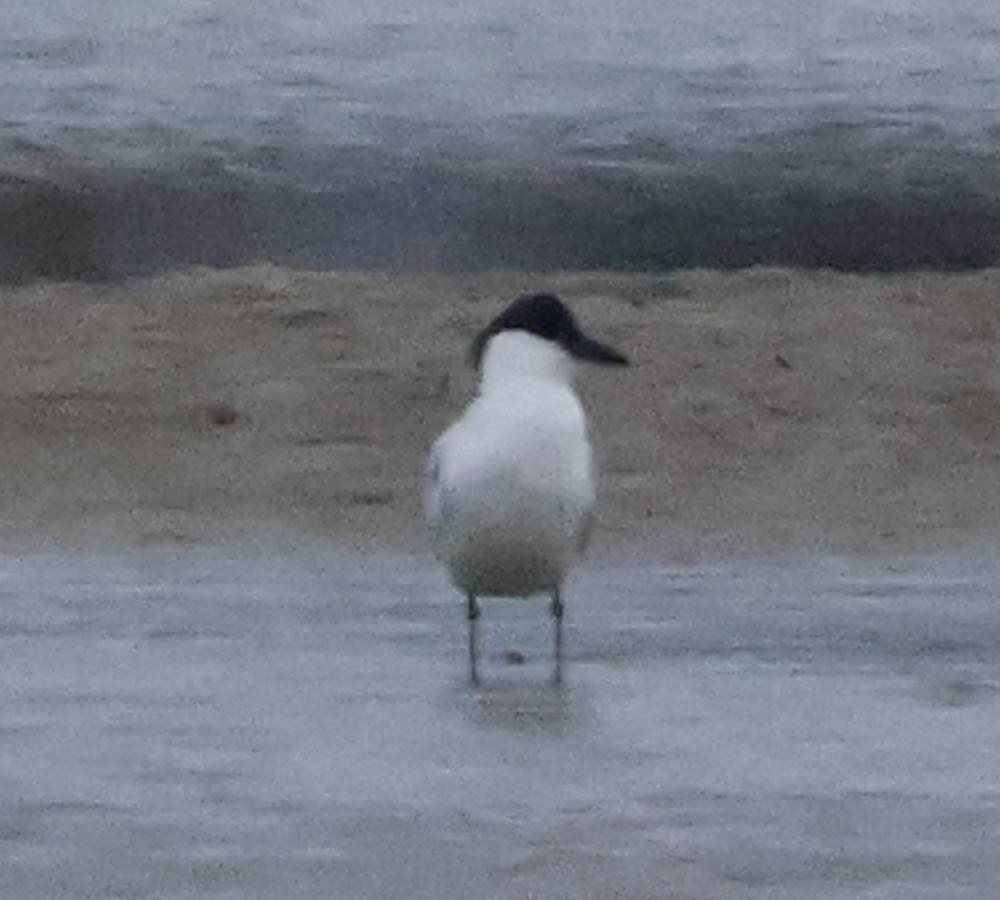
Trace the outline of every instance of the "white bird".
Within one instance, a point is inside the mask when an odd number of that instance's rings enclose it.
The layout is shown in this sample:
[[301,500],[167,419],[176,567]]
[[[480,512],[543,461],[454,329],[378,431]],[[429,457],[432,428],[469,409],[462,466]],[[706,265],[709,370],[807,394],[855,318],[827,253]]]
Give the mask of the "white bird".
[[563,603],[560,590],[572,560],[587,544],[595,502],[594,460],[584,412],[573,386],[574,358],[609,364],[626,365],[625,355],[586,336],[559,297],[537,293],[520,297],[475,337],[471,357],[481,376],[478,397],[433,444],[426,471],[424,506],[438,556],[467,600],[470,677],[477,684],[477,626],[480,597],[525,597],[540,593],[549,594],[555,629],[555,680],[561,677]]

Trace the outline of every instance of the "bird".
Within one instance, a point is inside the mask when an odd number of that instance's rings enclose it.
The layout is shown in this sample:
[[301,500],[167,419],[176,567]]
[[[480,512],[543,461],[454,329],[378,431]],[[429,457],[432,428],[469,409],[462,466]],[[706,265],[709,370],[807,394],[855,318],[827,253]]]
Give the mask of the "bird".
[[547,595],[554,628],[554,682],[560,682],[562,673],[563,583],[573,560],[586,548],[592,528],[596,498],[595,464],[586,416],[573,384],[576,359],[616,367],[630,364],[625,354],[584,334],[566,303],[552,293],[520,295],[475,336],[468,355],[479,376],[478,393],[460,417],[433,442],[427,461],[424,485],[424,506],[436,557],[447,568],[453,585],[464,595],[468,625],[469,679],[478,685],[478,627],[481,598]]

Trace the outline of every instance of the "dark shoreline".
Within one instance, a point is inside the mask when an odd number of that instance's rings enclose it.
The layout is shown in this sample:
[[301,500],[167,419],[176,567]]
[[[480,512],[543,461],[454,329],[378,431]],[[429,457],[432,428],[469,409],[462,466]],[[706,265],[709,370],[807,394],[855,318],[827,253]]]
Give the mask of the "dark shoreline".
[[333,166],[312,183],[289,175],[293,161],[281,159],[271,173],[236,174],[219,164],[197,162],[145,170],[47,162],[27,167],[17,162],[0,167],[0,283],[13,284],[42,279],[114,280],[195,265],[226,267],[264,260],[307,269],[350,268],[407,271],[475,271],[496,268],[539,270],[648,270],[745,267],[756,264],[863,271],[982,268],[1000,262],[1000,163],[965,155],[923,164],[840,160],[835,168],[812,171],[780,155],[670,160],[642,166],[578,162],[555,165],[491,165],[441,160],[399,161],[354,156],[352,166]]

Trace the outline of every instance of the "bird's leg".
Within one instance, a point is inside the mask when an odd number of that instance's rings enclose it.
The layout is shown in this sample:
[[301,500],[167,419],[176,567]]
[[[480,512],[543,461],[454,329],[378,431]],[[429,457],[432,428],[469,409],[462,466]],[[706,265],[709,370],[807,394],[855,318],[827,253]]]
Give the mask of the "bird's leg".
[[554,620],[554,661],[553,680],[557,683],[561,682],[562,666],[562,624],[564,609],[560,594],[560,589],[556,588],[552,595],[551,606],[551,613]]
[[469,626],[469,655],[470,677],[472,684],[479,685],[477,666],[478,621],[480,614],[480,606],[475,596],[469,592],[467,596],[467,615]]

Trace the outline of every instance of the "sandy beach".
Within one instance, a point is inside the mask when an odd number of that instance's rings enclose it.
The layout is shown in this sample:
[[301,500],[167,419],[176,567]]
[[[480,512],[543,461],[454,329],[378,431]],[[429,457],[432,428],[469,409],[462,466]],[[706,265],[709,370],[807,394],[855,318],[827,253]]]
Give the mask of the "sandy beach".
[[460,410],[475,388],[465,357],[468,339],[510,299],[523,290],[554,290],[568,300],[589,329],[624,348],[635,362],[629,371],[581,371],[581,387],[592,418],[603,478],[595,556],[608,559],[628,553],[676,561],[747,552],[815,551],[860,554],[936,550],[989,542],[1000,524],[1000,375],[996,369],[999,271],[878,276],[766,269],[653,275],[495,272],[454,276],[320,273],[261,266],[231,270],[197,270],[106,285],[45,282],[1,290],[0,318],[3,509],[0,538],[11,544],[113,545],[325,538],[354,548],[424,549],[419,497],[424,454],[436,433]]
[[[1000,798],[996,776],[1000,564],[990,544],[1000,519],[995,298],[1000,272],[869,277],[767,270],[726,273],[406,276],[313,273],[258,267],[181,273],[118,284],[38,283],[2,293],[3,510],[0,538],[1,650],[8,672],[0,688],[0,896],[38,900],[103,897],[486,898],[756,900],[995,899]],[[580,371],[605,477],[592,559],[574,570],[568,590],[567,679],[552,686],[550,629],[543,603],[489,603],[483,622],[483,686],[471,690],[465,675],[465,624],[459,597],[428,552],[418,501],[427,445],[475,389],[464,355],[469,337],[516,293],[529,288],[560,291],[592,331],[632,354],[632,369]]]

